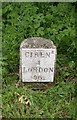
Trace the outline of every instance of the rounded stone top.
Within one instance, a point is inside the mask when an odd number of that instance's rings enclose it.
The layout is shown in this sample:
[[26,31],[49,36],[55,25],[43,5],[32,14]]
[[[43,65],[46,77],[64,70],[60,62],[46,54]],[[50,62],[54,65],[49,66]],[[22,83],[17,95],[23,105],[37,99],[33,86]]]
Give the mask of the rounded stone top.
[[56,48],[53,43],[50,39],[47,39],[39,37],[31,37],[33,38],[28,38],[24,40],[21,44],[20,48],[51,48],[55,49]]

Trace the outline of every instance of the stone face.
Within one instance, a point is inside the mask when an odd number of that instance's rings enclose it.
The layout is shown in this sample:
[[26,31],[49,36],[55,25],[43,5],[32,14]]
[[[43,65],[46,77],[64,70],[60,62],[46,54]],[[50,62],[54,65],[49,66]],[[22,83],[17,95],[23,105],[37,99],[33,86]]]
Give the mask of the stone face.
[[20,78],[22,81],[23,82],[53,82],[54,76],[54,70],[56,54],[56,48],[53,44],[53,42],[47,39],[41,38],[29,38],[25,40],[21,43],[20,50]]

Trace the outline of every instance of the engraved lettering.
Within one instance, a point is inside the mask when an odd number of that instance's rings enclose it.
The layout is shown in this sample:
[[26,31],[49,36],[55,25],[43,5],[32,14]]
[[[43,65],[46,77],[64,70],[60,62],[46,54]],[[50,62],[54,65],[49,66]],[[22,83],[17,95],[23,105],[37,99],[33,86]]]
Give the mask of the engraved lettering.
[[25,56],[28,57],[29,57],[29,52],[25,52]]
[[40,59],[37,64],[40,65]]
[[35,75],[31,78],[33,79],[38,80],[44,80],[46,79],[42,76]]
[[31,58],[33,53],[31,51],[30,56]]
[[35,75],[34,74],[34,79],[37,80],[37,76]]
[[53,68],[49,68],[51,72],[53,72]]
[[48,68],[46,68],[45,67],[44,72],[48,72]]
[[42,52],[40,52],[40,57],[45,57],[45,54]]
[[39,57],[39,54],[36,52],[34,55],[34,57]]
[[38,76],[38,79],[41,80],[42,80],[42,76]]
[[39,70],[37,71],[42,72],[43,70],[43,68],[39,67]]
[[53,68],[48,68],[36,67],[29,68],[23,67],[23,73],[26,72],[31,72],[42,73],[42,72],[46,73],[50,72],[48,73],[53,72]]
[[27,71],[32,72],[32,69],[30,68],[29,67]]
[[50,57],[50,52],[46,52],[46,56]]
[[47,58],[51,57],[51,56],[54,52],[55,51],[47,52],[39,51],[35,52],[25,51],[25,57],[29,57],[40,58],[38,57],[43,58]]

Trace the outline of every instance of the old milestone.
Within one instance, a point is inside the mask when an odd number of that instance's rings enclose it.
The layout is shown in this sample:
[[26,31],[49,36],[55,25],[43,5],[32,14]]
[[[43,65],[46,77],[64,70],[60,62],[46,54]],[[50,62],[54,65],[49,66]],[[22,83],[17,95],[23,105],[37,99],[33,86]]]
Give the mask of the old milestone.
[[54,46],[52,41],[47,39],[42,38],[38,38],[39,37],[35,38],[30,38],[26,39],[21,43],[20,50],[20,78],[22,81],[23,82],[53,82],[54,78],[54,72],[56,57],[56,47]]

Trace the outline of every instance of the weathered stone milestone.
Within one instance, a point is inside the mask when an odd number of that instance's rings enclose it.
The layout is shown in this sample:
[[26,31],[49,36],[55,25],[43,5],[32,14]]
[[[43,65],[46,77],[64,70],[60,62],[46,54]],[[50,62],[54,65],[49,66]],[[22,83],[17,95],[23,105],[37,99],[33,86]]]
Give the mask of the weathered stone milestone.
[[56,47],[54,46],[52,41],[42,38],[29,38],[25,40],[21,43],[20,50],[20,78],[22,81],[23,82],[53,82],[54,76],[54,69],[56,57]]

